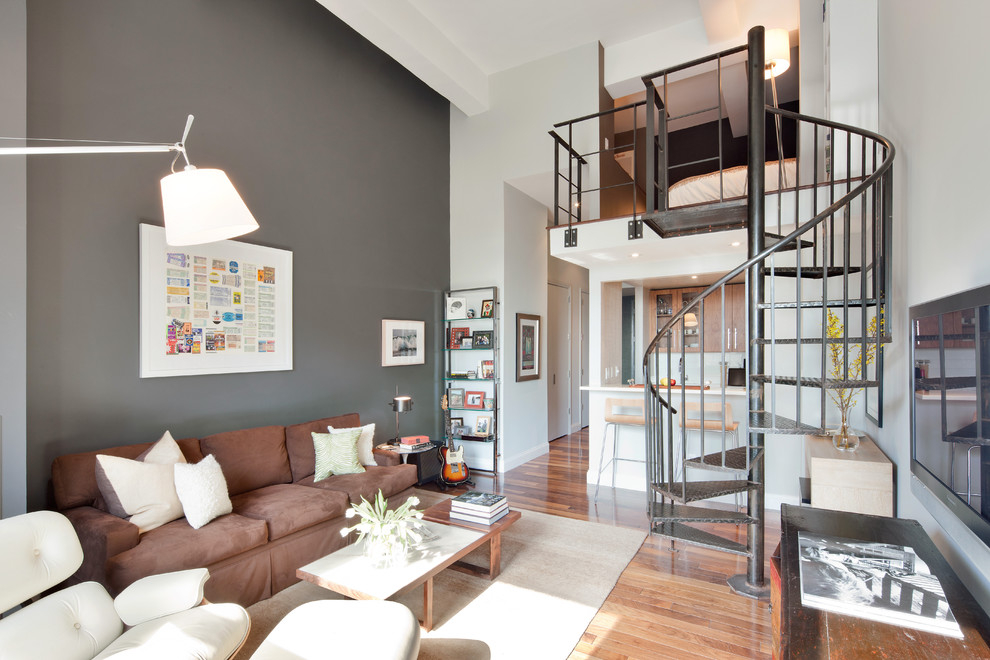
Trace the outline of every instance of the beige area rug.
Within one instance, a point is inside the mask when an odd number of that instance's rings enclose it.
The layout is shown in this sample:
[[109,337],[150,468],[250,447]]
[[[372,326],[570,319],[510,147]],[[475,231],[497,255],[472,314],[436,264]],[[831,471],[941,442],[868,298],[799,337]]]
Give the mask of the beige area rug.
[[[645,539],[645,532],[548,515],[524,510],[522,518],[502,534],[502,574],[494,581],[447,569],[434,579],[434,630],[423,635],[419,660],[481,660],[489,658],[566,658]],[[295,607],[308,601],[343,597],[303,581],[248,609],[252,620],[251,635],[238,658],[247,659],[279,620]],[[415,588],[397,598],[422,618],[422,588]],[[421,507],[429,506],[446,496],[420,490]],[[329,621],[326,628],[313,633],[327,636],[328,650],[332,648],[331,636],[351,631],[334,631]],[[466,558],[473,563],[485,566],[486,554]],[[487,553],[487,545],[476,551]]]

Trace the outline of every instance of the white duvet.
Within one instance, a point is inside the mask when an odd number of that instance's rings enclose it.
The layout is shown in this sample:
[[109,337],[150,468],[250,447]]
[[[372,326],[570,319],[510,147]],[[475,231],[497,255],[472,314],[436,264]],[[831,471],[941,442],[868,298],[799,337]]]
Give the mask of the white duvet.
[[[721,199],[725,200],[745,196],[747,192],[747,166],[738,166],[723,170],[687,178],[670,186],[669,195],[669,208],[718,201],[720,197],[720,174],[723,178]],[[778,160],[765,163],[765,191],[770,192],[778,190],[779,170]],[[794,187],[796,180],[796,163],[794,158],[783,160],[785,188]]]

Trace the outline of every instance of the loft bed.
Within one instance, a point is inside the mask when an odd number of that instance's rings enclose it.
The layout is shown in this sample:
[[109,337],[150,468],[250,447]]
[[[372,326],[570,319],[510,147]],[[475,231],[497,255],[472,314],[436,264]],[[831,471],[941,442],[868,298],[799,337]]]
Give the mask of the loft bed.
[[[568,224],[570,236],[573,223],[596,218],[581,218],[591,194],[599,195],[600,219],[632,217],[650,227],[663,238],[744,228],[747,222],[747,165],[746,136],[734,137],[723,88],[723,78],[738,90],[740,79],[745,84],[748,46],[739,47],[644,76],[645,98],[607,110],[554,125],[564,137],[550,130],[556,142],[555,155],[557,179],[554,224]],[[769,119],[764,130],[766,146],[765,187],[766,193],[797,189],[797,138],[794,120]],[[712,82],[711,107],[688,107],[680,101],[676,116],[667,101],[676,100],[681,82],[687,82],[688,95],[707,83]],[[591,187],[581,180],[581,170],[595,158],[599,159],[599,187]],[[592,140],[580,133],[585,127],[596,129],[601,148],[584,154],[573,147]],[[672,152],[680,160],[668,162]],[[788,83],[796,94],[796,82]],[[712,131],[706,135],[698,135],[700,130]],[[783,186],[778,185],[783,173]]]

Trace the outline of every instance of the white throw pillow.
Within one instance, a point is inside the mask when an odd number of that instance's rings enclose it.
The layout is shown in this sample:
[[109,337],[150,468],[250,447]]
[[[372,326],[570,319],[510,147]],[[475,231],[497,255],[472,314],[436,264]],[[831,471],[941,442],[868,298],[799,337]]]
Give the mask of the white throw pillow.
[[179,446],[167,429],[162,437],[153,446],[137,457],[136,460],[148,463],[171,465],[177,463],[185,463],[187,462]]
[[199,529],[217,517],[233,512],[226,482],[221,468],[213,454],[209,454],[197,464],[174,464],[174,478],[175,488],[184,510],[187,521],[192,528]]
[[[358,458],[359,462],[364,466],[377,466],[373,451],[374,443],[375,423],[371,423],[360,427],[355,427],[362,430],[357,442]],[[333,432],[348,429],[334,429],[336,428],[328,425],[328,431]]]
[[175,489],[172,464],[147,463],[109,455],[96,455],[96,480],[109,512],[119,517],[127,519],[139,528],[140,534],[182,517],[183,510]]

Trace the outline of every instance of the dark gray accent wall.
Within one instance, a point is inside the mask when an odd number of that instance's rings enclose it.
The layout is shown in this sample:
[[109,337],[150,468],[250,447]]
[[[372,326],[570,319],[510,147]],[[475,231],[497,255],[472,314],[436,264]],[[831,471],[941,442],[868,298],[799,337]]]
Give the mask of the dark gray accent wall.
[[[281,372],[146,379],[138,378],[138,223],[162,224],[158,180],[168,172],[170,157],[164,154],[30,157],[28,167],[28,467],[28,508],[45,507],[52,459],[60,454],[157,439],[166,428],[180,438],[266,424],[285,424],[353,411],[379,426],[379,440],[394,432],[394,417],[387,406],[396,386],[416,400],[415,410],[402,416],[402,432],[435,434],[439,429],[437,398],[440,369],[437,332],[442,292],[449,284],[449,103],[313,0],[33,0],[28,5],[28,132],[32,136],[178,142],[188,112],[197,116],[187,146],[194,165],[224,168],[262,227],[241,240],[294,251],[294,370]],[[425,366],[380,367],[380,325],[383,318],[426,320],[429,350]]]

